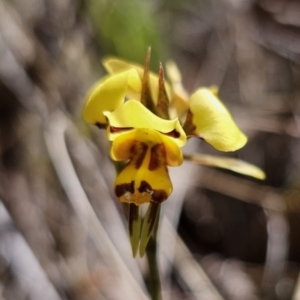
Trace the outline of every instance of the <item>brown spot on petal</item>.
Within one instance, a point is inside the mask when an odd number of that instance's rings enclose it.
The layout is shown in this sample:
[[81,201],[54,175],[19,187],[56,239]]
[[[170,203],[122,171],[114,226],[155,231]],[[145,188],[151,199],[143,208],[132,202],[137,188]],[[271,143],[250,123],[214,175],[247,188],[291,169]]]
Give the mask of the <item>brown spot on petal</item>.
[[106,129],[107,125],[108,124],[103,124],[99,122],[96,122],[95,125],[100,129]]
[[124,131],[130,130],[134,128],[130,127],[116,127],[110,126],[110,132],[113,133],[118,133]]
[[148,148],[147,144],[142,142],[135,142],[131,148],[130,153],[131,151],[131,158],[137,170],[138,169],[141,167],[147,152]]
[[164,134],[171,137],[178,138],[180,137],[180,133],[175,129],[170,132],[166,133],[164,133]]
[[149,193],[151,196],[151,203],[160,203],[164,201],[168,198],[166,191],[162,190],[153,190],[150,184],[147,182],[143,180],[138,190],[141,193]]
[[152,199],[151,203],[161,203],[167,199],[168,197],[167,193],[163,190],[154,190],[154,193],[152,195]]
[[153,171],[160,167],[161,165],[166,163],[166,153],[165,148],[163,144],[157,144],[151,148],[151,155],[149,164],[148,169],[151,171]]
[[143,180],[142,182],[141,180],[141,184],[138,190],[141,193],[145,192],[150,193],[152,192],[152,188],[150,184],[147,182]]
[[121,185],[116,185],[115,189],[115,193],[118,198],[125,194],[126,192],[130,192],[132,195],[134,192],[134,181],[129,182],[131,183],[119,184]]

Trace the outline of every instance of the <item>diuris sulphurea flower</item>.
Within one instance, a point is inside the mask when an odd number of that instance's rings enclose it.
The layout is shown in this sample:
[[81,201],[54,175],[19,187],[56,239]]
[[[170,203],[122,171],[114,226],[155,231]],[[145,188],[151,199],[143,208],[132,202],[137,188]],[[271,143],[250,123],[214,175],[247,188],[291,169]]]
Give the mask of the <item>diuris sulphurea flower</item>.
[[[111,158],[117,161],[128,161],[128,163],[118,176],[115,183],[115,193],[121,202],[132,203],[138,205],[149,202],[154,203],[160,203],[167,199],[172,191],[172,186],[168,174],[167,166],[178,166],[182,163],[183,159],[182,153],[179,147],[184,145],[186,141],[185,133],[177,120],[165,120],[158,117],[152,113],[144,106],[141,103],[134,100],[129,100],[112,113],[106,112],[105,114],[111,125],[108,133],[109,139],[113,141],[111,151]],[[126,125],[127,130],[114,132],[114,128],[122,128],[114,125],[121,125],[118,121],[122,117],[122,125]]]
[[[112,142],[110,154],[113,160],[125,162],[125,166],[115,179],[115,194],[121,202],[130,203],[129,216],[129,229],[133,253],[134,257],[139,247],[141,256],[143,255],[157,219],[161,203],[166,200],[172,192],[172,185],[168,172],[168,167],[176,167],[181,165],[183,161],[182,147],[190,137],[197,137],[204,140],[220,151],[236,151],[246,144],[247,138],[236,125],[228,111],[218,98],[216,88],[201,88],[197,90],[189,97],[173,74],[180,74],[174,65],[169,71],[171,79],[171,84],[165,82],[163,66],[159,65],[159,75],[154,74],[149,71],[150,49],[147,54],[144,68],[115,58],[107,58],[103,63],[109,74],[94,85],[88,93],[83,113],[83,117],[86,122],[95,125],[106,130],[107,138]],[[263,177],[263,173],[258,169],[253,170],[247,174],[247,167],[242,165],[240,173],[257,177]],[[145,203],[149,203],[149,207],[143,222],[141,222],[138,206]],[[226,161],[221,164],[219,157],[215,165],[226,169]],[[213,159],[210,158],[208,165],[214,166]],[[194,161],[202,162],[199,158]]]

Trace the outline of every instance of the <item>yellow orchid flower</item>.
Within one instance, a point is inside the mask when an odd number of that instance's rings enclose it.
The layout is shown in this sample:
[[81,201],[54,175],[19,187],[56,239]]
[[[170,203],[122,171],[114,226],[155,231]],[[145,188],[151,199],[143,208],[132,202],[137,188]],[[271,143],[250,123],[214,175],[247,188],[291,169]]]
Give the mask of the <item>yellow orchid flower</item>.
[[[187,137],[199,137],[209,143],[219,151],[234,151],[244,146],[247,141],[246,137],[239,129],[218,97],[216,88],[201,88],[194,92],[189,99],[181,83],[181,74],[174,63],[168,63],[168,73],[172,84],[164,83],[162,66],[159,76],[153,73],[147,72],[140,66],[111,57],[104,60],[103,64],[111,75],[99,81],[93,86],[88,94],[85,107],[83,112],[83,116],[86,122],[97,125],[101,128],[107,128],[108,138],[112,141],[126,132],[137,128],[151,132],[153,136],[158,132],[171,138],[177,136],[175,140],[182,142],[176,146],[181,147],[185,142]],[[177,118],[166,121],[169,117],[170,103],[175,101],[181,107],[177,110],[186,112],[186,118],[182,125]],[[142,93],[146,94],[147,86],[143,90],[143,82],[144,78],[148,79],[151,100],[153,99],[154,105],[149,112],[151,101],[143,102],[144,106],[135,100],[142,100]],[[257,178],[262,178],[249,171],[245,164],[241,168],[232,170],[243,174],[248,173]],[[210,165],[220,167],[220,156],[214,162],[213,156],[210,160]],[[143,203],[144,201],[136,200],[136,203]],[[223,168],[228,165],[224,160]],[[126,102],[126,98],[135,99]],[[158,144],[161,136],[155,140]],[[202,163],[202,159],[194,161]],[[137,199],[137,194],[132,198]],[[120,139],[115,143],[120,143]],[[121,201],[125,201],[124,196]],[[178,99],[181,99],[179,104]]]
[[[168,173],[167,166],[177,166],[181,164],[183,160],[183,156],[180,149],[186,142],[186,135],[178,119],[169,120],[163,119],[153,113],[145,106],[141,102],[134,100],[129,100],[125,102],[125,96],[129,96],[129,92],[139,92],[147,98],[147,86],[143,85],[137,70],[133,68],[124,70],[103,80],[101,80],[93,86],[88,94],[85,106],[83,112],[83,118],[88,123],[94,124],[102,128],[107,127],[107,137],[112,143],[111,155],[114,160],[119,161],[128,161],[127,165],[118,176],[115,183],[115,193],[121,202],[133,203],[137,205],[148,202],[159,203],[167,199],[172,191],[172,185]],[[146,98],[145,103],[149,102]],[[157,89],[159,95],[159,86]]]
[[172,185],[168,175],[167,166],[178,166],[182,164],[183,160],[182,152],[179,147],[183,146],[186,141],[186,136],[178,120],[165,120],[158,117],[139,102],[135,100],[129,100],[113,112],[104,112],[110,125],[107,129],[107,137],[112,141],[111,156],[115,161],[128,161],[126,166],[117,177],[115,184],[115,191],[117,196],[121,202],[132,203],[139,205],[147,202],[160,203],[168,198],[172,191]]
[[[160,204],[168,198],[172,191],[172,185],[168,172],[168,166],[174,167],[183,164],[183,155],[181,149],[189,137],[197,137],[204,140],[220,151],[235,151],[246,145],[247,139],[234,122],[229,112],[218,98],[216,88],[201,88],[195,91],[188,100],[187,94],[181,84],[180,74],[175,65],[169,65],[171,85],[164,82],[164,72],[161,64],[159,70],[159,76],[149,72],[150,51],[146,58],[145,68],[113,58],[105,59],[104,65],[110,75],[96,83],[91,89],[88,94],[83,112],[83,117],[86,122],[106,129],[107,137],[112,143],[111,150],[111,156],[114,161],[122,161],[126,164],[115,180],[115,194],[121,202],[130,203],[129,225],[132,248],[134,257],[140,241],[140,255],[143,255],[157,218],[159,211]],[[224,168],[262,179],[264,174],[257,169],[253,169],[250,164],[242,163],[235,167],[233,161],[224,161],[220,158],[192,156],[194,161],[206,165]],[[145,203],[150,203],[144,222],[140,221],[139,213],[136,207]],[[170,119],[170,107],[177,105],[178,117]],[[181,123],[182,115],[186,117]]]

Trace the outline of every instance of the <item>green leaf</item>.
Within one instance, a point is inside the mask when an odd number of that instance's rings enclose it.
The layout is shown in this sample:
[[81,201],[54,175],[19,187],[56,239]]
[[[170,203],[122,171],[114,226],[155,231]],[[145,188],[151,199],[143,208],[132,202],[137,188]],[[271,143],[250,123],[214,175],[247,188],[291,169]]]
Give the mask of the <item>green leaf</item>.
[[141,229],[142,221],[141,223],[141,218],[139,212],[139,207],[134,204],[130,204],[129,209],[129,230],[130,240],[132,251],[133,257],[135,257],[136,256],[139,244]]
[[145,251],[150,238],[152,234],[159,216],[160,210],[160,204],[152,203],[150,203],[147,211],[143,221],[142,230],[140,240],[140,244],[139,253],[142,258],[145,253]]

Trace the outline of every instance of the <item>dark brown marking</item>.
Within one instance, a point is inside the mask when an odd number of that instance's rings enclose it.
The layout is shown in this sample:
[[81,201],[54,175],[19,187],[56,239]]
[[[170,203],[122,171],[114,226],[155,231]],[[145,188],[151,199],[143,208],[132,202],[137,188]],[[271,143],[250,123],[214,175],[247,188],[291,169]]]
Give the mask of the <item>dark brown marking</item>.
[[144,180],[142,182],[141,180],[140,188],[139,186],[138,190],[140,193],[152,191],[152,188],[150,184]]
[[154,190],[154,194],[153,192],[152,197],[151,203],[157,203],[157,204],[161,203],[167,199],[168,197],[167,193],[163,190]]
[[151,148],[151,155],[149,164],[148,168],[151,172],[152,171],[156,170],[160,166],[166,162],[166,152],[165,148],[163,144],[157,144]]
[[[149,202],[158,204],[161,203],[167,199],[168,197],[167,193],[163,190],[153,190],[150,184],[147,182],[143,180],[138,190],[141,193],[145,192],[147,193],[151,193],[151,200],[151,201]],[[152,193],[150,192],[154,192]]]
[[130,151],[131,152],[131,156],[137,170],[138,169],[141,167],[147,152],[148,148],[147,144],[142,142],[135,142]]
[[132,127],[116,127],[110,126],[110,132],[113,133],[118,133],[123,131],[127,131],[133,129]]
[[175,129],[167,133],[162,133],[164,134],[171,137],[178,138],[180,137],[180,133]]
[[99,122],[96,122],[95,125],[100,129],[106,129],[107,125],[108,124],[103,124]]
[[134,192],[134,181],[132,181],[129,183],[121,184],[116,186],[115,189],[115,193],[117,197],[121,197],[123,195],[127,192],[130,192],[132,195]]

